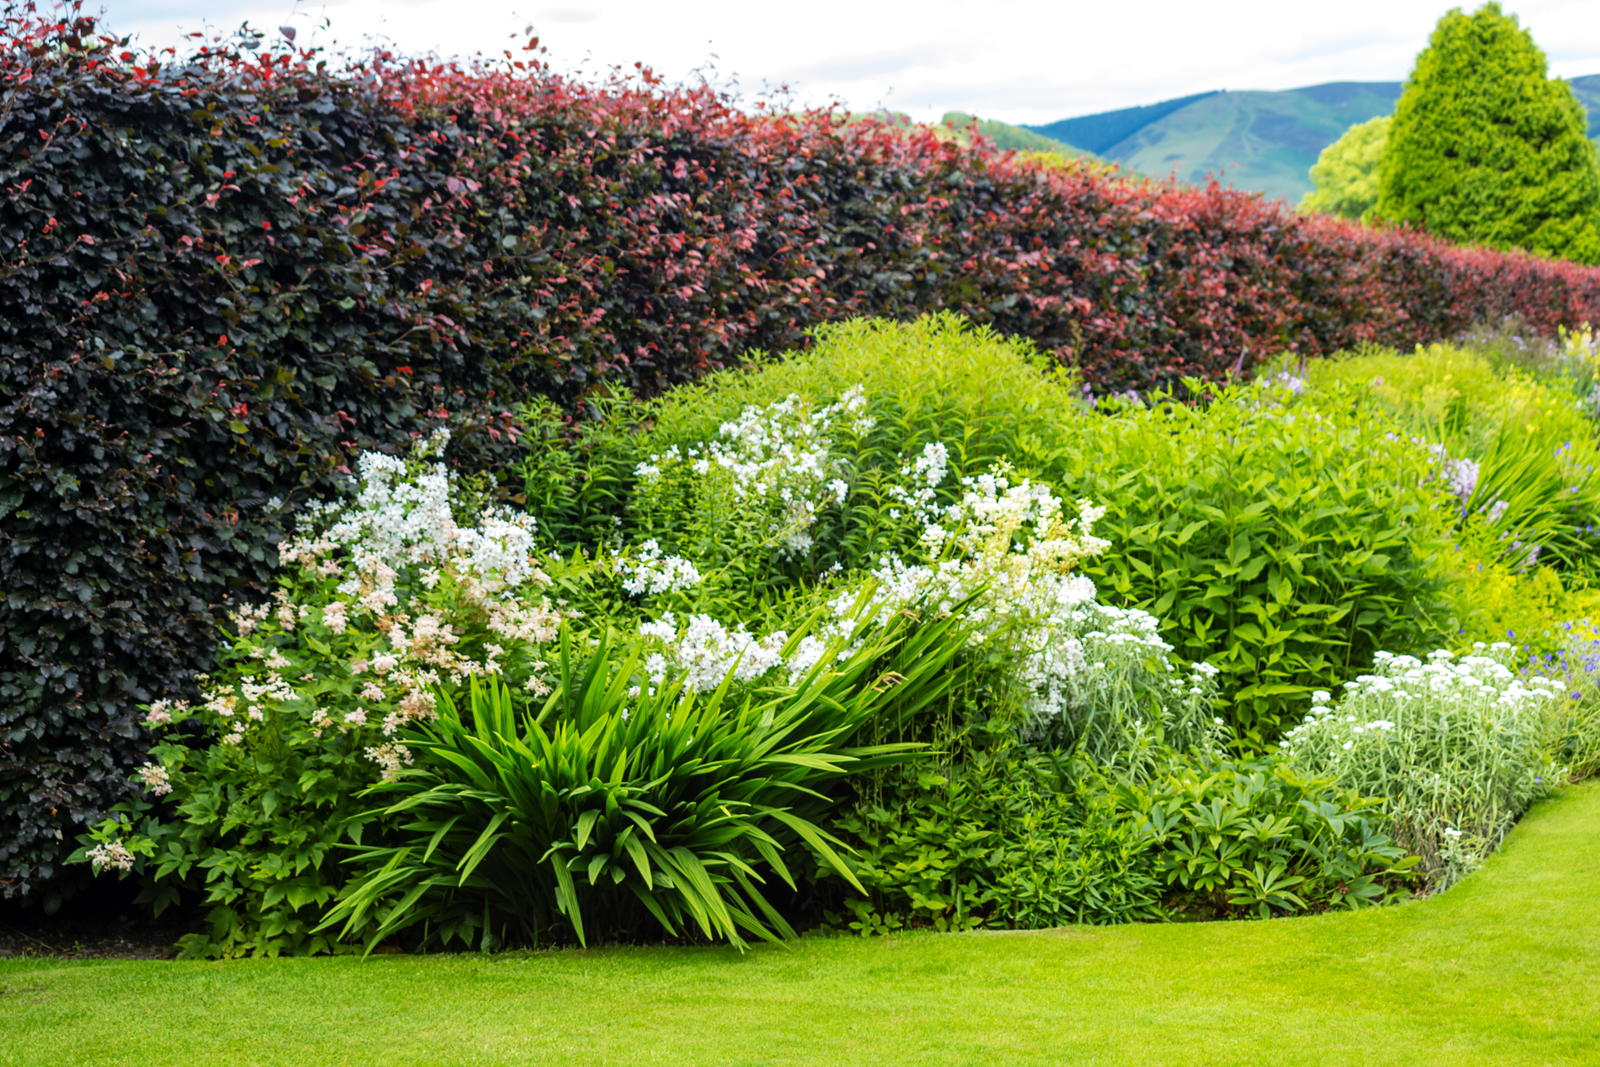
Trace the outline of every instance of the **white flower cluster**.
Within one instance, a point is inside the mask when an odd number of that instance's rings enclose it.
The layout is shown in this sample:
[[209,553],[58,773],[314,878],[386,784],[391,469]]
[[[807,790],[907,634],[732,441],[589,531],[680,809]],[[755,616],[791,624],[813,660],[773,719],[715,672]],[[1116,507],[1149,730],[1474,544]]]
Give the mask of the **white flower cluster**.
[[[1159,692],[1175,722],[1200,724],[1182,740],[1201,743],[1213,727],[1209,715],[1216,670],[1203,663],[1186,672],[1178,668],[1153,616],[1136,609],[1117,609],[1097,603],[1094,582],[1073,570],[1081,561],[1110,547],[1092,532],[1104,509],[1080,500],[1069,520],[1062,502],[1044,486],[1012,479],[1005,468],[963,479],[964,495],[923,532],[922,543],[932,561],[913,565],[895,557],[885,558],[872,574],[877,584],[866,610],[891,613],[920,605],[945,613],[970,600],[967,616],[977,642],[996,644],[1008,650],[1013,684],[1019,688],[1034,731],[1042,731],[1095,710],[1118,715],[1144,702],[1140,713],[1157,719],[1163,709],[1147,707],[1150,692]],[[846,620],[854,597],[847,591],[833,602],[833,615]]]
[[693,614],[681,628],[673,613],[668,612],[659,619],[641,625],[640,633],[661,641],[662,651],[653,654],[645,664],[645,671],[652,683],[658,685],[670,677],[682,677],[688,690],[706,692],[716,689],[731,673],[735,682],[748,683],[763,677],[783,663],[782,649],[789,637],[784,631],[778,631],[759,639],[743,629],[727,627],[705,614]]
[[[902,466],[899,473],[904,482],[890,486],[886,494],[915,518],[928,525],[929,530],[935,529],[938,517],[937,492],[947,476],[949,467],[949,452],[945,443],[936,441],[925,445],[915,459]],[[890,518],[901,518],[899,511],[891,511]]]
[[[485,511],[475,527],[460,527],[453,515],[454,475],[440,462],[415,470],[405,459],[369,451],[359,457],[356,495],[350,502],[310,508],[302,523],[302,534],[279,546],[280,560],[284,566],[300,564],[325,577],[340,576],[339,594],[368,611],[379,615],[396,604],[395,580],[407,567],[417,566],[424,585],[437,584],[441,568],[447,565],[484,595],[504,593],[528,583],[543,584],[546,580],[536,566],[533,547],[536,524],[532,516],[507,510]],[[414,454],[413,463],[442,450],[449,437],[442,429],[422,443]],[[259,616],[236,620],[247,627],[259,622]]]
[[169,773],[165,767],[157,763],[146,763],[137,769],[134,776],[155,796],[163,796],[171,793],[172,789]]
[[1447,650],[1437,650],[1424,659],[1379,651],[1375,656],[1374,672],[1345,683],[1345,692],[1336,704],[1326,690],[1312,693],[1312,710],[1279,744],[1292,752],[1322,741],[1335,741],[1341,751],[1351,751],[1364,735],[1374,734],[1383,740],[1398,731],[1471,723],[1501,733],[1536,725],[1562,693],[1555,682],[1538,675],[1523,679],[1507,664],[1514,649],[1508,642],[1479,643],[1474,646],[1475,654],[1459,658]]
[[653,685],[680,675],[694,691],[715,688],[731,671],[739,682],[755,681],[781,668],[792,682],[816,666],[835,647],[841,660],[852,654],[863,620],[884,620],[902,611],[923,610],[946,614],[961,608],[976,643],[999,649],[1010,666],[1004,686],[1020,700],[1033,733],[1070,725],[1069,733],[1099,732],[1112,749],[1133,734],[1204,746],[1214,742],[1218,726],[1211,716],[1216,669],[1204,664],[1181,668],[1148,612],[1099,605],[1093,582],[1074,568],[1109,545],[1091,530],[1104,511],[1084,500],[1070,513],[1047,487],[1013,478],[1005,468],[962,480],[962,500],[946,509],[936,506],[936,492],[948,473],[948,452],[938,444],[928,446],[901,470],[907,483],[890,492],[917,518],[928,521],[921,540],[923,562],[887,555],[870,574],[868,585],[844,587],[831,599],[818,632],[791,643],[782,630],[760,638],[701,614],[681,625],[671,614],[640,628],[661,645],[645,667]]
[[859,436],[873,428],[864,391],[858,385],[846,391],[837,402],[811,411],[795,394],[762,407],[747,406],[737,418],[720,426],[718,440],[682,448],[675,445],[637,465],[636,474],[645,483],[656,481],[673,468],[685,468],[701,479],[719,478],[735,498],[770,513],[769,533],[773,544],[783,553],[797,555],[811,549],[811,529],[822,509],[843,504],[849,489],[833,451],[833,434],[840,428]]
[[703,577],[692,562],[681,557],[663,555],[659,543],[652,538],[640,545],[633,560],[619,558],[616,565],[619,572],[624,576],[623,589],[632,596],[647,596],[689,589],[699,584]]
[[[200,706],[228,744],[242,744],[250,727],[275,709],[306,715],[314,736],[363,730],[382,734],[363,751],[388,774],[407,764],[410,755],[393,738],[406,724],[434,715],[434,689],[446,679],[460,685],[470,676],[499,673],[510,660],[535,673],[527,685],[535,693],[548,688],[537,672],[548,668],[529,647],[554,641],[564,614],[545,595],[551,580],[537,567],[532,516],[487,510],[472,527],[458,524],[453,513],[454,478],[441,463],[423,463],[448,440],[443,431],[421,444],[410,461],[369,452],[358,458],[358,483],[352,500],[312,509],[298,536],[280,546],[281,563],[332,585],[333,597],[320,605],[295,604],[281,588],[271,604],[240,607],[233,616],[237,631],[244,638],[272,620],[287,635],[310,620],[371,650],[344,666],[362,682],[361,700],[378,711],[370,716],[364,707],[333,716],[283,673],[292,663],[274,643],[257,639],[246,652],[260,662],[260,670],[206,686]],[[462,623],[422,599],[444,581],[494,639],[476,656],[460,652]],[[156,702],[145,719],[153,727],[191,709],[174,702]],[[158,796],[166,781],[142,779]]]
[[107,869],[122,871],[132,870],[135,858],[122,841],[117,840],[93,846],[86,853],[93,873],[98,874]]
[[1463,872],[1475,861],[1462,857],[1462,827],[1487,850],[1532,800],[1547,790],[1564,773],[1553,765],[1542,744],[1546,726],[1557,713],[1564,690],[1543,676],[1520,677],[1512,668],[1513,646],[1475,644],[1473,653],[1459,658],[1444,649],[1423,658],[1377,652],[1373,671],[1346,683],[1338,699],[1326,691],[1313,692],[1310,713],[1279,742],[1291,760],[1314,774],[1328,775],[1365,795],[1385,797],[1411,836],[1410,847],[1432,848]]
[[944,528],[948,534],[934,536],[939,545],[949,544],[966,557],[976,559],[998,559],[1008,552],[1029,558],[1029,568],[1060,573],[1069,571],[1084,559],[1106,550],[1110,543],[1093,535],[1092,527],[1104,514],[1105,509],[1085,500],[1077,501],[1072,519],[1065,518],[1063,503],[1045,487],[1025,480],[1013,485],[1004,466],[995,471],[961,479],[965,491],[960,502],[946,509]]

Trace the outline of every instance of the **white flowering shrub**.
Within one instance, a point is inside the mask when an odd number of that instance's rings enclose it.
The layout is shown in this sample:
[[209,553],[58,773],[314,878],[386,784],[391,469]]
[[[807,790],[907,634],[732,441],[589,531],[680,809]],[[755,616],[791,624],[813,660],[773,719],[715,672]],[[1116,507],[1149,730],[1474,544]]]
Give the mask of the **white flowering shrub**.
[[1000,469],[961,479],[959,500],[941,507],[937,493],[948,472],[945,448],[929,445],[900,468],[906,480],[887,495],[920,536],[905,556],[887,552],[868,574],[844,578],[822,608],[822,620],[801,638],[779,629],[758,636],[740,623],[726,623],[703,611],[681,618],[671,612],[642,624],[640,632],[657,643],[645,668],[654,687],[683,677],[691,690],[707,692],[729,675],[744,683],[780,676],[799,677],[811,669],[830,642],[846,657],[859,641],[862,624],[902,613],[960,614],[970,636],[969,658],[987,663],[980,700],[989,715],[1009,716],[1018,735],[1083,750],[1102,761],[1138,760],[1164,746],[1217,750],[1221,723],[1212,715],[1215,671],[1204,664],[1187,666],[1176,660],[1149,613],[1099,604],[1093,582],[1074,570],[1081,561],[1109,547],[1092,532],[1101,509],[1081,500],[1069,511],[1049,489]]
[[[963,605],[974,643],[996,666],[994,701],[1015,704],[1022,734],[1082,749],[1094,758],[1115,762],[1160,745],[1215,750],[1221,725],[1213,716],[1215,670],[1205,664],[1183,665],[1160,635],[1158,621],[1146,612],[1100,604],[1092,581],[1075,570],[1080,563],[1110,547],[1092,531],[1103,510],[1082,499],[1069,510],[1047,487],[1016,477],[1005,466],[961,479],[961,499],[939,511],[925,504],[919,516],[927,520],[912,560],[887,554],[872,573],[875,583],[863,607],[874,612],[913,610],[922,604],[944,612]],[[832,605],[838,618],[859,610],[847,590]]]
[[436,437],[405,459],[370,453],[360,458],[353,499],[312,509],[296,536],[279,547],[284,573],[269,603],[241,606],[233,616],[236,638],[201,687],[199,700],[157,699],[144,717],[152,736],[152,759],[135,775],[140,797],[99,830],[83,856],[98,870],[127,871],[143,863],[146,898],[159,907],[197,890],[210,907],[207,934],[192,936],[187,950],[201,955],[331,950],[331,935],[313,930],[341,881],[336,852],[344,815],[358,791],[413,764],[413,754],[401,738],[416,723],[433,718],[439,692],[459,692],[474,678],[500,677],[529,695],[547,694],[552,670],[545,653],[569,612],[557,602],[553,580],[533,551],[533,519],[496,509],[459,522],[453,476],[432,455],[445,443]]
[[[207,954],[337,950],[341,935],[322,922],[345,882],[343,832],[364,791],[403,792],[435,760],[440,706],[490,677],[559,732],[580,712],[638,731],[642,707],[674,723],[677,703],[733,708],[796,699],[825,719],[855,698],[837,688],[847,676],[862,683],[858,742],[895,759],[930,742],[947,762],[984,754],[987,767],[1021,759],[1055,767],[1075,752],[1107,774],[1144,779],[1172,749],[1221,752],[1213,669],[1179,660],[1150,613],[1103,604],[1083,567],[1112,549],[1094,530],[1103,510],[1013,470],[1000,443],[1036,457],[1034,437],[974,436],[973,426],[1010,427],[1015,420],[964,397],[879,396],[849,379],[739,407],[698,440],[681,435],[652,444],[653,430],[594,432],[527,477],[528,499],[553,502],[556,534],[528,515],[493,507],[469,515],[432,441],[407,458],[362,456],[352,498],[312,510],[282,550],[283,575],[272,600],[236,612],[236,640],[193,701],[160,700],[147,709],[155,743],[134,800],[81,853],[98,870],[139,873],[158,908],[190,893],[210,905],[209,927],[189,948]],[[859,798],[914,786],[886,765],[852,786]],[[421,825],[367,811],[362,845]],[[562,427],[548,421],[536,436],[546,451],[560,452]],[[576,704],[562,683],[579,677],[586,695]],[[441,882],[438,906],[448,911],[455,892]],[[699,759],[693,745],[660,758]],[[580,731],[569,739],[578,748],[598,741]],[[459,826],[464,842],[489,828]],[[624,777],[622,792],[649,786]]]
[[658,543],[654,539],[643,542],[634,558],[621,558],[614,564],[623,578],[623,588],[629,594],[636,597],[655,596],[670,592],[692,589],[701,582],[701,574],[693,563],[681,557],[663,554]]
[[1421,856],[1437,884],[1447,885],[1477,866],[1533,800],[1549,791],[1566,774],[1548,755],[1547,731],[1565,695],[1544,676],[1521,677],[1512,667],[1514,648],[1503,643],[1476,645],[1473,654],[1457,658],[1448,651],[1437,651],[1425,658],[1379,653],[1372,672],[1347,683],[1337,699],[1327,692],[1314,693],[1311,711],[1280,743],[1291,762],[1311,773],[1327,776],[1365,795],[1382,798],[1394,822],[1397,839]]
[[849,492],[848,468],[840,459],[839,441],[858,439],[874,425],[861,388],[851,388],[833,403],[813,407],[795,394],[762,407],[751,406],[721,426],[716,439],[686,446],[673,445],[638,464],[635,507],[647,529],[658,526],[671,533],[690,556],[709,564],[765,564],[808,557],[814,544],[813,530],[824,510],[840,508]]

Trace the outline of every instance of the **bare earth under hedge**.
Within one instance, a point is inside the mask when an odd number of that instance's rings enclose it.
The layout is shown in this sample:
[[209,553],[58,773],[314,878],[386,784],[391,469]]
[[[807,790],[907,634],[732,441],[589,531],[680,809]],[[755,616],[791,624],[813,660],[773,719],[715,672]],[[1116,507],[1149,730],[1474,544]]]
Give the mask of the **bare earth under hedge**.
[[481,956],[389,957],[195,963],[0,959],[0,1064],[468,1064],[578,1060],[589,1063],[915,1063],[1058,1062],[1199,1063],[1600,1063],[1600,788],[1591,784],[1537,806],[1481,872],[1434,900],[1357,913],[1271,921],[859,939],[811,939],[789,948],[624,949]]

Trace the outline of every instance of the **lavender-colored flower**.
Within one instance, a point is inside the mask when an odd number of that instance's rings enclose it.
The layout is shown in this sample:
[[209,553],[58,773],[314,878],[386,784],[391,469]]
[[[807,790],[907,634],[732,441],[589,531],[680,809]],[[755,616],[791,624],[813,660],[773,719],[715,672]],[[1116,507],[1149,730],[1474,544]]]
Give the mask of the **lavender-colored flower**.
[[1444,465],[1445,477],[1454,495],[1464,504],[1471,498],[1476,489],[1481,471],[1478,463],[1469,458],[1449,459]]

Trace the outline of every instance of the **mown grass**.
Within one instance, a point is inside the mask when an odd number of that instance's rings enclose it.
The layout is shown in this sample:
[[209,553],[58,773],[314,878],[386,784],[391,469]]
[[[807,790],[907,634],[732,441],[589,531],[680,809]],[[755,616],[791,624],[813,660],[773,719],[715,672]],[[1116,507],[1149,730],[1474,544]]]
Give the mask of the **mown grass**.
[[1275,921],[804,941],[787,949],[647,948],[483,956],[387,957],[193,963],[0,959],[0,1064],[228,1064],[774,1063],[1052,1063],[1493,1064],[1600,1063],[1600,787],[1589,786],[1537,806],[1484,869],[1439,898],[1367,912]]

